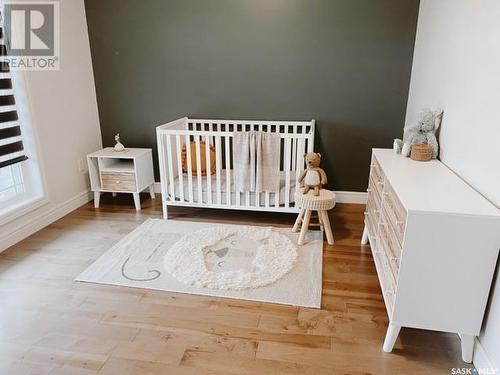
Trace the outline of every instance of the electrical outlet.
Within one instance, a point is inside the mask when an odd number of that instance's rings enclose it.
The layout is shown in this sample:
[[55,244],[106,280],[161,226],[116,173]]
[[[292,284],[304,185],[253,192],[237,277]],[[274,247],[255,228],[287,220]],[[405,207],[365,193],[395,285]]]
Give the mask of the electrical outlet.
[[81,173],[85,173],[87,170],[87,164],[85,159],[84,158],[80,158],[78,161],[78,171]]

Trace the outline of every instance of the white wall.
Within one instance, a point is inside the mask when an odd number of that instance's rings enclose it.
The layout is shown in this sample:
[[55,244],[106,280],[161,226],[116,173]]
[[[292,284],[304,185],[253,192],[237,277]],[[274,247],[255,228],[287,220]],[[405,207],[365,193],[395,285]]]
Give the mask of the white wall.
[[[444,109],[444,117],[440,134],[441,160],[477,190],[500,208],[500,1],[493,0],[421,0],[406,121],[413,122],[421,109],[440,107]],[[500,366],[500,277],[494,286],[494,292],[489,304],[489,313],[483,327],[484,331],[480,338],[481,346],[485,351],[493,366]],[[482,359],[476,356],[475,361],[476,365],[485,365],[476,363]]]
[[26,87],[31,103],[31,121],[37,135],[42,166],[47,186],[49,203],[38,209],[0,228],[0,251],[6,247],[88,201],[88,175],[78,172],[78,160],[87,154],[98,149],[102,146],[90,50],[84,4],[84,0],[60,0],[60,36],[61,70],[52,72],[26,72]]

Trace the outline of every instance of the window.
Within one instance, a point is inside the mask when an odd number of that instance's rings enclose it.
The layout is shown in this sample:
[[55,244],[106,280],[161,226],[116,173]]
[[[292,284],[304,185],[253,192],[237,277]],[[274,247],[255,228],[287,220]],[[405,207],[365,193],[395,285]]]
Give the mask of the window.
[[25,192],[25,186],[24,186],[21,168],[19,164],[14,164],[0,169],[0,202],[7,200],[17,195]]
[[10,221],[46,203],[39,159],[35,145],[35,133],[31,122],[29,97],[26,88],[26,78],[23,72],[10,70],[8,63],[1,59],[8,53],[8,42],[5,38],[2,20],[2,13],[0,9],[0,225]]

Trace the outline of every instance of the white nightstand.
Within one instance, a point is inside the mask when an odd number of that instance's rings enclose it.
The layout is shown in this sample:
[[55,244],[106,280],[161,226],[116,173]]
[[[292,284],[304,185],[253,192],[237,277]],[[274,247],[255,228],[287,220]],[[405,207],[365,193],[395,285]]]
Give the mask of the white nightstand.
[[133,193],[136,210],[141,210],[139,193],[148,188],[152,199],[155,199],[154,190],[154,178],[152,158],[152,149],[127,148],[121,152],[116,152],[111,146],[87,155],[91,188],[94,193],[94,207],[99,208],[100,194],[103,192],[112,192],[114,197],[117,193]]

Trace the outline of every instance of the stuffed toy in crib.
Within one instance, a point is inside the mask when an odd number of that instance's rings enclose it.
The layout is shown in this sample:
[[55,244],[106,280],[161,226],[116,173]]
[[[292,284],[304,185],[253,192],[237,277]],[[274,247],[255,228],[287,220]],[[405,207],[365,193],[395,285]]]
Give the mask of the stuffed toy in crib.
[[304,187],[303,194],[307,194],[312,188],[314,191],[313,195],[318,196],[323,185],[327,184],[327,176],[323,169],[319,167],[321,160],[321,154],[311,152],[304,154],[304,157],[306,165],[306,169],[300,175],[298,181],[300,183],[304,182]]

